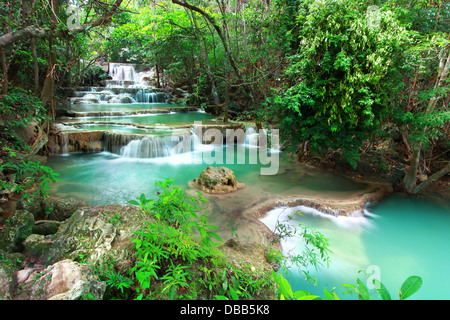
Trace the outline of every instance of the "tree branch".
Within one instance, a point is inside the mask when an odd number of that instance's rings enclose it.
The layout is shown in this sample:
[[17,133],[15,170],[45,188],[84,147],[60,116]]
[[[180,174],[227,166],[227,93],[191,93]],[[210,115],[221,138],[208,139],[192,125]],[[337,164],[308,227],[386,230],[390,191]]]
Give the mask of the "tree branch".
[[0,36],[0,47],[5,47],[15,42],[22,40],[33,38],[45,38],[50,36],[57,37],[64,37],[69,34],[80,33],[84,32],[93,27],[99,26],[109,22],[110,18],[118,11],[121,4],[124,0],[116,0],[116,2],[111,5],[111,9],[102,16],[98,18],[92,20],[88,23],[84,24],[80,27],[67,30],[53,30],[47,27],[40,27],[33,25],[28,26],[21,29],[17,31],[11,31],[4,34]]
[[450,173],[450,161],[444,168],[437,172],[431,175],[428,179],[421,183],[414,189],[413,194],[417,194],[418,193],[422,190],[429,186],[433,183],[438,180],[445,175],[449,173]]

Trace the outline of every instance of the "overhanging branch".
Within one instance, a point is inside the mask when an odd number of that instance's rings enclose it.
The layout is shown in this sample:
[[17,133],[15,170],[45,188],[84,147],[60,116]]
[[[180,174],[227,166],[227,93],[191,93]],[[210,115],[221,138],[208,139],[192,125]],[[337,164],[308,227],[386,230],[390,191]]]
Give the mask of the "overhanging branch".
[[95,27],[109,23],[111,18],[116,12],[122,10],[119,8],[123,0],[116,0],[115,4],[111,4],[111,9],[107,11],[104,15],[98,18],[94,19],[87,23],[77,28],[66,30],[53,30],[48,27],[40,27],[32,25],[23,28],[16,31],[11,31],[4,34],[0,36],[0,47],[5,47],[18,41],[33,38],[45,38],[50,36],[57,37],[64,37],[70,34],[80,33],[84,32],[93,27]]

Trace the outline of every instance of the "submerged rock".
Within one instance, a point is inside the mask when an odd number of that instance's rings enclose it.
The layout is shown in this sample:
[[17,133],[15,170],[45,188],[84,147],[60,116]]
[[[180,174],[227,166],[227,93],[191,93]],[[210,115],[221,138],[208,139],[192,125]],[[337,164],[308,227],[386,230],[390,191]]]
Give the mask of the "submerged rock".
[[245,185],[237,181],[234,173],[231,169],[224,167],[215,167],[209,166],[204,170],[203,170],[199,177],[191,181],[203,191],[210,193],[228,193],[244,187]]

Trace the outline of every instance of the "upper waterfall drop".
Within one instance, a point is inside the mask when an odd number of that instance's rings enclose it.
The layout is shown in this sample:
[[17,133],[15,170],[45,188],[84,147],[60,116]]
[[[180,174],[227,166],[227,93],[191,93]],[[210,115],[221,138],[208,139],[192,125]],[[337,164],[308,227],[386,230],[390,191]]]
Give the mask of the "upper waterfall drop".
[[78,89],[73,97],[69,99],[71,104],[124,104],[143,103],[147,104],[156,103],[167,103],[169,99],[167,92],[150,85],[148,81],[154,78],[154,73],[153,69],[140,71],[138,65],[121,63],[109,63],[109,73],[110,79],[104,80],[104,87],[83,87]]
[[112,77],[112,80],[119,81],[134,81],[136,82],[140,80],[136,73],[134,66],[132,65],[117,63],[110,63],[109,67],[110,69],[109,75]]

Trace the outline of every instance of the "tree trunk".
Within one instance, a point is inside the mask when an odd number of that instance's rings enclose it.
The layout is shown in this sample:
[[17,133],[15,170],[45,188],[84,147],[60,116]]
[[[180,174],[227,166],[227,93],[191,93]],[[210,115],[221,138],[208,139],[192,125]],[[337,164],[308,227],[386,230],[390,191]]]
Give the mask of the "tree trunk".
[[[424,182],[417,186],[417,174],[420,158],[420,153],[423,146],[423,142],[419,142],[412,145],[412,154],[409,167],[406,171],[403,184],[407,192],[411,194],[415,194],[422,190],[426,187],[446,174],[445,169],[449,167],[450,163],[442,170],[434,174]],[[450,69],[450,52],[448,52],[449,48],[445,47],[441,52],[440,57],[439,70],[434,87],[434,90],[444,86],[449,75]],[[432,97],[429,102],[425,112],[428,113],[432,111],[436,105],[439,97]],[[423,128],[424,133],[428,128]],[[439,174],[443,171],[443,174]]]
[[[207,48],[207,44],[205,38],[201,32],[199,32],[200,36],[200,37],[198,36],[196,32],[195,31],[194,35],[197,39],[199,43],[200,47],[202,47],[206,65],[208,78],[210,82],[211,88],[211,95],[212,95],[216,111],[217,113],[219,110],[220,100],[217,93],[217,88],[215,82],[214,76],[212,72],[211,64],[210,64],[208,52]],[[198,28],[194,14],[192,14],[192,18],[191,22],[194,26],[194,30],[198,30]],[[201,36],[202,40],[202,41],[199,40]],[[202,42],[203,42],[203,47],[201,43]]]
[[156,78],[157,82],[156,80],[156,87],[159,88],[161,87],[160,81],[160,77],[158,64],[155,64]]
[[[31,38],[48,38],[49,36],[58,37],[64,37],[68,35],[68,30],[57,29],[55,32],[53,28],[43,27],[33,25],[29,25],[16,31],[17,30],[10,31],[1,35],[0,36],[0,47],[5,47],[15,42]],[[124,0],[116,0],[114,4],[108,5],[111,9],[101,16],[90,21],[89,22],[75,28],[69,30],[71,34],[80,33],[84,32],[89,29],[96,26],[103,25],[109,22],[114,14],[118,11],[121,4]]]
[[43,105],[46,109],[49,116],[50,116],[53,121],[55,117],[55,107],[54,94],[56,65],[55,62],[55,50],[53,44],[53,37],[49,37],[49,55],[46,76],[41,94],[41,100]]
[[2,84],[1,93],[3,94],[7,94],[8,84],[8,74],[6,56],[5,51],[3,47],[0,47],[0,52],[2,69],[3,75],[1,83]]
[[428,187],[436,181],[438,180],[445,175],[449,173],[450,173],[450,162],[449,162],[446,167],[435,173],[429,177],[428,178],[428,179],[421,183],[413,190],[412,194],[416,194],[418,193],[427,187]]
[[413,194],[416,187],[417,175],[418,167],[420,159],[420,156],[421,146],[415,145],[417,146],[413,146],[413,150],[410,162],[410,166],[409,167],[406,171],[405,176],[403,182],[405,188],[408,193]]
[[252,92],[248,86],[246,85],[241,72],[239,68],[230,51],[226,36],[223,31],[221,27],[216,23],[215,19],[206,12],[199,8],[186,2],[185,0],[182,1],[178,0],[172,0],[172,3],[177,4],[186,8],[193,11],[197,12],[203,16],[213,27],[216,31],[223,45],[226,57],[238,78],[240,83],[243,87],[244,91],[249,97],[253,102],[253,97]]
[[33,60],[33,64],[34,84],[34,93],[37,95],[39,92],[39,71],[38,60],[36,50],[35,39],[32,38],[31,41],[31,48]]

